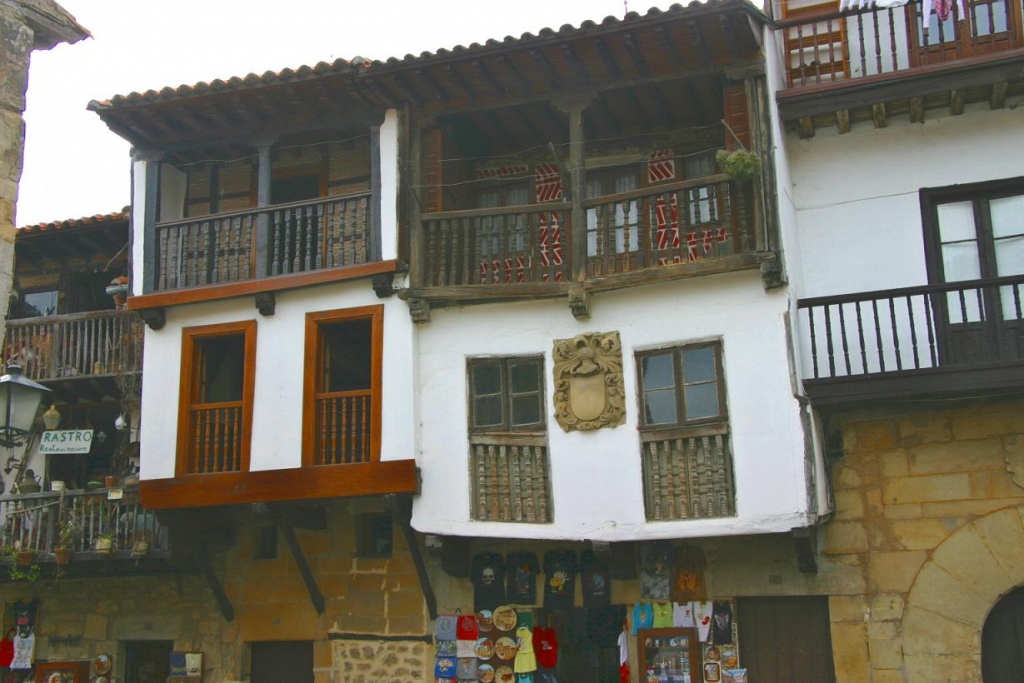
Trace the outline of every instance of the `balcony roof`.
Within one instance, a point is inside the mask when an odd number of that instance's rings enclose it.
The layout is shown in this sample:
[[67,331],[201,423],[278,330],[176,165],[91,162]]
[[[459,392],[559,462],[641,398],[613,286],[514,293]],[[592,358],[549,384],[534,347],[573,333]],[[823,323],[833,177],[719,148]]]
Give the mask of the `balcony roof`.
[[694,73],[720,72],[761,60],[759,26],[770,20],[747,0],[710,0],[628,15],[537,32],[381,61],[357,58],[270,72],[125,95],[88,104],[111,129],[139,148],[175,152],[229,143],[251,152],[253,140],[308,130],[338,128],[379,120],[386,108],[407,104],[412,108],[441,113],[549,99],[555,94],[583,90],[602,90],[637,83],[643,84]]
[[127,212],[114,212],[73,219],[61,220],[24,226],[17,229],[15,237],[16,275],[22,277],[48,272],[56,267],[73,270],[90,270],[106,264],[106,269],[123,266],[127,261],[128,228],[129,216]]
[[105,214],[97,214],[80,218],[59,220],[28,225],[19,227],[17,231],[18,238],[39,233],[48,233],[58,231],[65,231],[86,227],[97,227],[127,222],[129,217],[127,210]]

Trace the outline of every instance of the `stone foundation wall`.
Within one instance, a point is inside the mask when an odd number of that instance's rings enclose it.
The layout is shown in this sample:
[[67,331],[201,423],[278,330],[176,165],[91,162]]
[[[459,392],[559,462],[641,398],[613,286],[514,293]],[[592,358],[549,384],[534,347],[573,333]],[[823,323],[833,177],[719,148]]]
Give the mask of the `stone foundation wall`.
[[[199,576],[78,579],[0,583],[0,598],[8,604],[23,598],[39,600],[36,661],[90,660],[100,653],[113,654],[116,680],[122,680],[124,657],[123,640],[172,640],[176,650],[204,653],[204,683],[227,683],[249,680],[247,644],[260,641],[313,640],[316,683],[369,681],[403,683],[426,680],[433,655],[426,642],[402,641],[401,637],[422,638],[428,631],[425,604],[408,548],[396,525],[392,558],[370,559],[355,557],[355,514],[381,510],[379,501],[365,500],[334,504],[328,511],[328,528],[324,531],[295,531],[325,601],[324,615],[318,615],[285,542],[280,537],[276,559],[252,560],[256,525],[246,517],[239,520],[234,547],[214,556],[214,567],[233,606],[234,621],[226,622],[207,583]],[[344,634],[357,634],[370,640],[344,640]]]

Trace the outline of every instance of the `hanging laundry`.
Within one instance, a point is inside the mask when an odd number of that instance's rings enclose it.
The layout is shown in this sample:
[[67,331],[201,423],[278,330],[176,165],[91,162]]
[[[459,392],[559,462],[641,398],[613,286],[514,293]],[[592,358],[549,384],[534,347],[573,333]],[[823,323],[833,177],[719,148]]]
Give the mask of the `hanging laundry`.
[[[953,9],[953,0],[922,0],[922,4],[921,15],[923,23],[923,33],[926,44],[929,33],[930,16],[934,10],[940,22],[944,21],[948,19]],[[965,16],[965,10],[963,0],[956,0],[957,12],[956,19],[961,22]]]

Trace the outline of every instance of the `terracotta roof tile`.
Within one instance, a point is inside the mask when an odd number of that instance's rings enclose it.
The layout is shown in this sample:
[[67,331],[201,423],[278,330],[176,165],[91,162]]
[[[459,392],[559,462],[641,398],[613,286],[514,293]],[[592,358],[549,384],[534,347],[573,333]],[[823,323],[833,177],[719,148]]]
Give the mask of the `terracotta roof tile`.
[[105,214],[98,214],[86,217],[34,224],[20,227],[17,231],[17,235],[23,235],[57,231],[90,225],[95,226],[126,221],[130,218],[128,212],[116,212]]

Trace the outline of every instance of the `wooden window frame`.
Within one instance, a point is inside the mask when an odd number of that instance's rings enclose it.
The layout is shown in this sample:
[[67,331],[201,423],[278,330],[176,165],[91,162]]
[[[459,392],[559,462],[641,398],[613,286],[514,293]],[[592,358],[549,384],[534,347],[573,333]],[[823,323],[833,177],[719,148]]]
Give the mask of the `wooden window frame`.
[[251,446],[255,378],[256,320],[243,321],[183,328],[182,333],[182,354],[179,391],[178,436],[175,477],[204,476],[211,473],[188,474],[189,438],[189,416],[194,394],[199,388],[199,374],[197,341],[217,337],[242,334],[244,339],[241,445],[240,472],[248,472]]
[[[696,342],[643,350],[636,353],[638,413],[639,428],[645,432],[655,432],[673,430],[684,430],[710,425],[725,425],[729,420],[723,361],[723,346],[720,340]],[[682,376],[682,354],[686,351],[698,350],[703,348],[713,348],[715,355],[716,383],[719,411],[718,415],[700,418],[687,419],[685,413],[685,376]],[[648,425],[646,419],[643,374],[643,358],[670,354],[672,358],[673,383],[676,405],[676,421],[669,423]]]
[[317,383],[322,346],[321,326],[361,319],[369,319],[371,329],[370,432],[369,463],[380,462],[381,439],[383,324],[384,309],[383,305],[368,306],[307,313],[306,317],[302,431],[302,467],[331,467],[347,465],[315,465],[313,460],[316,434],[315,425],[315,405],[318,388]]
[[[514,433],[519,434],[542,434],[546,432],[547,426],[545,408],[545,372],[543,355],[526,355],[468,358],[466,368],[468,408],[467,412],[469,433],[477,435]],[[509,368],[511,364],[526,362],[534,362],[537,366],[539,378],[537,391],[540,408],[539,414],[540,422],[512,426],[511,411],[511,388],[509,382]],[[502,421],[500,425],[475,426],[475,394],[473,386],[473,368],[486,365],[498,365],[500,369],[501,383]]]

